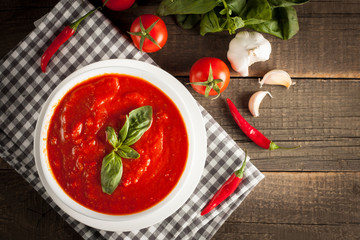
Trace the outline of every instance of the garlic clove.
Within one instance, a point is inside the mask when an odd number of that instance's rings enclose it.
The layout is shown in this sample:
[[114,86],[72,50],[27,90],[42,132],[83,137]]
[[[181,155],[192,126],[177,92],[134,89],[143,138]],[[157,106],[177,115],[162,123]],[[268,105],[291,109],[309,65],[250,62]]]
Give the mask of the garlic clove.
[[260,89],[263,85],[264,84],[277,85],[281,85],[286,87],[289,88],[290,86],[295,84],[295,82],[292,82],[292,80],[289,74],[285,71],[276,69],[277,70],[272,70],[265,74],[261,81],[259,79]]
[[249,109],[251,113],[254,117],[258,117],[259,115],[259,108],[262,101],[265,96],[268,95],[272,98],[272,96],[270,92],[268,91],[257,91],[251,96],[248,105]]

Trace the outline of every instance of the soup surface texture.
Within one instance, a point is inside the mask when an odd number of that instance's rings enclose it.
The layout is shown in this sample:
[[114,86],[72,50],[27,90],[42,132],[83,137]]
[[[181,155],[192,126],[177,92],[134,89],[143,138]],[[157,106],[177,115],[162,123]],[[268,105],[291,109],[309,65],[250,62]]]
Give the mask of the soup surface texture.
[[[142,79],[128,75],[112,74],[106,74],[89,79],[73,88],[64,96],[56,107],[50,122],[47,141],[47,151],[50,164],[53,174],[59,184],[68,195],[77,202],[90,209],[103,213],[117,215],[133,214],[148,209],[161,201],[168,195],[178,182],[184,170],[188,154],[188,138],[185,125],[180,112],[170,98],[154,85]],[[141,155],[139,159],[122,159],[123,167],[123,174],[119,185],[111,195],[104,193],[101,186],[101,173],[102,159],[114,148],[107,142],[105,130],[107,126],[112,126],[118,133],[124,123],[128,113],[134,109],[147,105],[153,106],[153,119],[151,127],[145,133],[132,147]]]

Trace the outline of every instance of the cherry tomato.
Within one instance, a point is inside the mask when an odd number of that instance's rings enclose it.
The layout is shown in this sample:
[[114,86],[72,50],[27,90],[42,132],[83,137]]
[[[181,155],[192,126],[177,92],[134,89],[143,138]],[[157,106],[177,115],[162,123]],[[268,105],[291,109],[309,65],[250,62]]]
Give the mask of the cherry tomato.
[[[221,60],[217,58],[210,57],[206,57],[200,59],[194,63],[190,71],[190,83],[195,91],[206,96],[209,95],[217,95],[224,91],[227,87],[229,83],[230,79],[230,73],[229,69],[225,63]],[[209,75],[212,71],[212,77],[209,78]],[[209,69],[211,65],[211,70]],[[221,79],[222,81],[218,80]]]
[[[168,38],[168,34],[166,26],[163,20],[159,17],[155,15],[149,14],[144,14],[135,19],[131,26],[130,31],[131,37],[136,47],[141,50],[148,53],[155,52],[161,49],[165,44]],[[141,17],[141,23],[146,31],[141,31],[140,19]],[[145,39],[143,43],[142,49],[140,49],[141,42],[141,38]],[[158,20],[158,22],[151,28],[151,25]],[[157,44],[153,43],[153,39]]]
[[[106,7],[107,7],[112,10],[117,11],[121,11],[125,10],[129,8],[134,4],[135,0],[110,0],[106,3]],[[103,4],[106,0],[102,0]]]

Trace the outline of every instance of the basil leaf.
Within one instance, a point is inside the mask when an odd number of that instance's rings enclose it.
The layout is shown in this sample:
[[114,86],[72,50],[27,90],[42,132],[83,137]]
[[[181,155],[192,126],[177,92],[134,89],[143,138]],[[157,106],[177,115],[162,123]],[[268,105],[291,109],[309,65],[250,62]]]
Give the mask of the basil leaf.
[[259,24],[267,20],[271,20],[272,16],[272,10],[267,0],[250,0],[252,1],[248,1],[240,14],[240,17],[246,21],[244,22],[248,25],[253,24]]
[[276,19],[279,23],[280,21],[282,31],[283,39],[287,40],[291,38],[298,32],[299,28],[298,20],[296,11],[294,7],[283,7],[279,8],[274,9],[274,19]]
[[245,22],[241,19],[243,18],[237,17],[230,17],[232,18],[228,19],[227,26],[227,28],[229,32],[229,34],[235,34],[235,32],[236,30],[245,26]]
[[127,136],[129,127],[129,120],[128,116],[126,116],[126,120],[122,128],[119,132],[119,136],[120,140],[119,138],[120,144],[122,144],[124,142]]
[[179,14],[181,15],[176,15],[176,21],[178,25],[184,29],[191,29],[199,23],[201,19],[201,15],[199,14]]
[[157,9],[157,14],[161,16],[173,15],[174,14],[203,14],[208,12],[215,8],[221,1],[222,0],[163,0],[160,4],[158,10]]
[[144,106],[134,110],[129,113],[129,127],[127,136],[123,144],[129,146],[137,142],[146,131],[150,128],[152,121],[152,107],[150,106]]
[[221,15],[226,15],[227,13],[226,9],[222,9],[219,13]]
[[203,36],[207,33],[219,32],[223,30],[223,29],[220,25],[219,20],[214,10],[211,10],[211,11],[203,15],[203,17],[200,23],[200,34]]
[[106,137],[109,143],[115,148],[118,146],[119,142],[118,143],[118,138],[115,131],[112,127],[108,126],[106,129]]
[[272,13],[273,19],[265,22],[261,24],[253,25],[248,25],[247,27],[251,28],[257,31],[271,34],[282,39],[286,40],[291,38],[298,32],[299,28],[296,11],[293,7],[281,7],[279,8],[274,8]]
[[246,26],[251,25],[259,24],[263,23],[267,21],[268,21],[270,20],[256,19],[246,19],[248,20],[244,20],[244,23]]
[[246,0],[227,0],[226,2],[228,7],[232,10],[235,14],[240,15],[240,14],[243,10],[243,8],[244,8],[246,4]]
[[120,157],[128,159],[136,159],[140,157],[140,155],[137,151],[130,147],[126,145],[122,145],[118,151],[117,152],[120,156]]
[[101,173],[101,184],[103,192],[107,193],[108,195],[112,194],[119,184],[122,176],[123,170],[122,160],[121,160],[120,156],[113,151],[112,152],[104,157],[102,162]]
[[272,8],[273,7],[287,7],[295,5],[299,5],[304,4],[310,1],[311,0],[268,0],[268,1]]

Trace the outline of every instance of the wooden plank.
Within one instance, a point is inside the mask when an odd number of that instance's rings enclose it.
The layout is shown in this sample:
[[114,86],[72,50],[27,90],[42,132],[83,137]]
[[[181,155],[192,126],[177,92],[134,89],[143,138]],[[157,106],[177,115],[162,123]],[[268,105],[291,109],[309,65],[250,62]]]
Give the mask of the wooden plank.
[[[251,76],[263,76],[269,69],[280,68],[286,70],[294,76],[299,77],[313,77],[360,78],[360,61],[358,57],[360,30],[360,4],[356,1],[344,1],[339,0],[331,2],[323,1],[313,1],[297,8],[301,31],[292,40],[284,41],[269,35],[265,35],[272,44],[272,56],[267,62],[254,64],[250,69]],[[198,29],[188,30],[183,30],[176,25],[173,17],[164,17],[169,33],[168,42],[162,50],[151,55],[160,66],[174,75],[184,76],[188,74],[192,64],[199,58],[207,56],[217,57],[223,60],[230,66],[226,58],[228,43],[233,38],[226,33],[210,34],[203,37],[199,35]],[[57,0],[42,2],[37,3],[33,1],[23,5],[21,1],[6,1],[1,3],[0,27],[7,30],[7,38],[0,38],[0,56],[4,56],[10,50],[33,29],[32,23],[50,10],[52,6],[56,4]],[[139,7],[122,12],[116,12],[105,9],[104,12],[116,26],[125,32],[129,30],[131,23],[136,16],[146,13],[155,13],[158,5],[159,1],[139,1]],[[100,1],[91,0],[96,4]],[[238,75],[232,72],[233,77]]]
[[360,206],[358,202],[360,194],[360,172],[352,173],[317,173],[265,173],[266,178],[258,186],[232,215],[214,237],[214,239],[327,239],[357,239],[360,235]]
[[[296,79],[296,84],[288,89],[281,86],[264,86],[261,90],[269,90],[274,98],[266,97],[263,101],[260,108],[260,116],[256,118],[252,117],[248,109],[248,102],[251,95],[260,89],[257,79],[245,78],[243,79],[232,79],[227,89],[219,99],[212,101],[194,92],[192,88],[187,86],[189,90],[201,104],[220,124],[242,148],[248,149],[253,162],[261,171],[358,171],[360,167],[360,96],[358,92],[360,88],[360,80],[347,79]],[[294,146],[301,145],[301,149],[268,151],[257,147],[238,127],[231,116],[225,101],[229,97],[235,104],[242,115],[254,126],[270,139],[282,146]],[[188,80],[187,78],[178,78],[185,84]]]
[[70,225],[63,220],[61,216],[56,213],[50,206],[19,174],[12,170],[0,170],[0,184],[1,188],[0,199],[0,239],[10,239],[14,240],[27,238],[25,239],[52,239],[56,240],[67,239],[82,239],[79,234],[75,232]]
[[[360,235],[360,206],[358,202],[360,194],[360,172],[342,173],[289,173],[281,172],[277,173],[265,172],[266,177],[249,195],[241,205],[219,230],[213,239],[325,239],[354,239]],[[0,239],[23,239],[25,235],[29,240],[36,239],[81,239],[81,238],[19,175],[13,171],[7,170],[2,170],[0,176],[0,210]]]
[[[360,211],[358,201],[360,194],[360,144],[359,93],[360,63],[358,56],[359,42],[360,5],[358,0],[334,1],[323,0],[313,1],[297,8],[301,30],[295,38],[287,42],[265,35],[272,43],[273,52],[269,61],[252,66],[249,73],[253,76],[261,76],[270,69],[279,68],[286,70],[294,77],[304,77],[296,80],[298,84],[287,90],[280,87],[265,87],[261,90],[270,90],[275,99],[265,99],[261,106],[261,116],[256,119],[252,118],[247,109],[247,101],[253,92],[259,90],[255,78],[234,78],[221,99],[210,101],[199,96],[187,86],[197,99],[215,118],[242,148],[247,148],[252,158],[252,162],[263,171],[291,171],[289,172],[265,172],[266,177],[220,229],[213,239],[357,239],[360,235]],[[0,239],[83,239],[14,171],[9,169],[7,164],[0,160],[0,222]],[[174,75],[183,77],[179,78],[184,84],[192,63],[202,56],[220,57],[229,65],[226,59],[227,44],[232,37],[224,33],[212,34],[202,38],[198,33],[198,29],[190,30],[182,30],[175,23],[173,17],[165,17],[169,32],[169,40],[164,49],[151,55],[160,66]],[[0,27],[6,30],[6,37],[0,38],[0,58],[9,51],[34,28],[32,23],[52,8],[59,0],[33,1],[18,1],[0,1]],[[237,128],[228,111],[224,99],[230,97],[245,117],[262,132],[277,143],[284,145],[301,144],[303,148],[292,151],[277,151],[271,152],[260,149],[253,143]],[[127,31],[133,19],[140,14],[155,12],[159,0],[139,0],[140,7],[119,13],[108,10],[103,11],[121,30]],[[297,173],[297,171],[326,171],[322,172]],[[355,171],[345,173],[336,171]],[[99,0],[90,1],[99,4]]]
[[310,225],[298,224],[278,224],[256,223],[244,223],[240,224],[234,223],[225,223],[211,240],[249,240],[270,239],[274,240],[281,239],[302,240],[306,239],[317,240],[321,240],[325,239],[329,240],[348,239],[358,239],[359,233],[359,224],[346,224],[324,225],[316,225],[308,224]]

